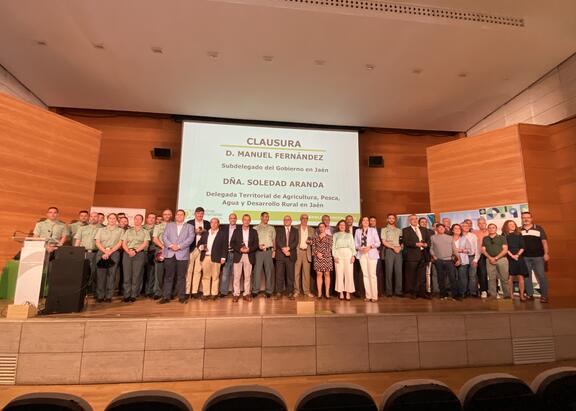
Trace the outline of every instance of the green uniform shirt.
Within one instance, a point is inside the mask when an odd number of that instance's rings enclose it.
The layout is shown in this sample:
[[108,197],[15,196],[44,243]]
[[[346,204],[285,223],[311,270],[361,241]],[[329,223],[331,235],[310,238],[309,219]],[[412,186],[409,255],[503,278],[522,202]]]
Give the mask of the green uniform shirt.
[[507,241],[504,235],[497,235],[493,238],[487,236],[483,238],[482,246],[485,247],[487,254],[494,258],[496,256],[502,251],[503,245],[507,245]]
[[149,231],[143,228],[137,230],[134,228],[130,228],[124,232],[121,239],[126,242],[126,247],[130,249],[136,249],[140,247],[144,242],[150,240],[150,235]]
[[94,225],[90,224],[89,225],[79,226],[74,238],[73,244],[75,244],[75,240],[80,240],[80,246],[84,247],[88,251],[97,249],[95,242],[95,238],[97,230],[104,226],[97,224]]
[[77,221],[68,225],[69,234],[70,238],[74,239],[76,234],[80,227],[82,227],[88,225],[88,223],[82,223],[79,221]]
[[95,240],[99,240],[104,248],[111,248],[117,244],[121,239],[124,232],[122,229],[116,226],[112,229],[105,227],[101,228],[97,230],[95,236]]
[[163,245],[162,237],[165,230],[166,224],[167,223],[163,222],[162,223],[155,225],[154,228],[152,235],[153,238],[157,238]]
[[349,248],[352,254],[352,255],[356,254],[354,239],[351,233],[345,232],[335,232],[332,237],[333,241],[332,250],[334,255],[336,250],[336,249],[343,248]]
[[55,243],[59,242],[63,235],[69,236],[68,227],[65,224],[58,220],[53,222],[47,219],[36,224],[33,232],[35,237],[46,239],[49,243]]
[[272,247],[276,237],[276,231],[274,227],[268,224],[264,225],[263,224],[259,224],[253,227],[258,233],[259,244],[264,244],[265,248]]
[[388,243],[393,246],[400,246],[400,239],[402,235],[402,230],[395,226],[387,225],[385,228],[381,229],[381,236],[382,240]]
[[152,238],[155,226],[156,225],[149,226],[145,224],[142,226],[149,234],[149,244],[148,248],[149,250],[153,250],[157,248],[155,244],[152,242]]

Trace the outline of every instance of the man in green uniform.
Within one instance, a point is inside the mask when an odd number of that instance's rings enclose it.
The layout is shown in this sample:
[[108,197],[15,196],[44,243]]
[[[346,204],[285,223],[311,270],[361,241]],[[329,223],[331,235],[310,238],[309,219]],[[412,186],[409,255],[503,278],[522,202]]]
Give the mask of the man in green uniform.
[[75,236],[77,232],[80,227],[88,225],[89,217],[89,212],[86,210],[81,210],[78,216],[78,220],[73,222],[68,225],[69,235],[69,241],[71,245],[74,245],[75,240]]
[[150,238],[149,232],[143,228],[143,223],[144,217],[139,214],[134,217],[134,227],[126,230],[122,236],[122,247],[124,251],[123,262],[123,272],[124,276],[123,287],[123,293],[124,297],[123,302],[134,302],[142,290],[143,276],[146,260],[147,250]]
[[95,284],[97,264],[96,258],[98,250],[95,240],[96,231],[104,226],[99,223],[98,214],[96,211],[89,214],[89,224],[85,225],[79,226],[74,236],[73,245],[77,247],[84,247],[86,251],[86,258],[89,262],[90,266],[90,277],[88,283],[88,289],[93,290]]
[[158,299],[162,297],[164,273],[164,258],[161,252],[165,248],[162,239],[166,225],[172,220],[173,212],[169,209],[165,209],[161,214],[162,221],[158,224],[155,225],[152,235],[152,241],[155,247],[155,255],[159,255],[154,264],[155,272],[154,299]]
[[[152,241],[150,241],[148,248],[146,251],[146,260],[144,276],[145,277],[144,284],[144,289],[146,297],[153,298],[154,294],[155,277],[154,270],[154,266],[155,264],[154,259],[156,251],[156,247]],[[143,228],[148,231],[150,239],[152,239],[154,229],[156,220],[156,213],[148,213]]]
[[122,245],[121,237],[124,231],[118,227],[116,214],[112,213],[107,216],[108,225],[97,230],[95,236],[95,242],[98,250],[96,258],[97,264],[97,279],[96,294],[97,302],[111,302],[115,286],[116,273],[118,269],[120,258],[119,250]]
[[41,238],[46,240],[46,244],[48,252],[54,251],[55,248],[64,244],[69,234],[68,229],[64,223],[58,220],[59,212],[58,208],[54,207],[49,207],[46,215],[46,219],[37,223],[36,224],[33,232],[34,238]]

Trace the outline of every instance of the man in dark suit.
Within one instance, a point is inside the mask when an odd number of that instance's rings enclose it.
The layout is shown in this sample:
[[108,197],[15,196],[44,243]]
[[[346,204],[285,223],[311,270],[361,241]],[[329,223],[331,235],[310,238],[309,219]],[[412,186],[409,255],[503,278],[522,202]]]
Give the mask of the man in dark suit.
[[204,209],[198,206],[195,210],[195,214],[194,219],[189,220],[186,222],[194,227],[195,236],[191,245],[190,246],[190,260],[186,276],[186,294],[191,293],[192,297],[197,298],[201,277],[201,269],[200,252],[196,246],[200,239],[202,232],[210,228],[210,223],[206,220],[204,220]]
[[229,215],[229,224],[225,225],[221,225],[221,229],[225,231],[227,236],[228,242],[228,251],[224,265],[222,271],[220,281],[220,297],[226,297],[229,292],[229,284],[230,280],[233,276],[233,261],[234,253],[230,245],[231,239],[234,232],[237,228],[240,229],[240,225],[237,224],[237,216],[234,212]]
[[242,218],[242,226],[235,229],[230,241],[230,246],[233,250],[234,254],[233,260],[234,264],[233,295],[233,302],[238,302],[240,294],[240,279],[242,275],[242,270],[244,273],[244,292],[243,299],[248,302],[252,301],[251,288],[251,278],[252,268],[255,263],[255,252],[259,249],[258,234],[254,229],[250,227],[251,218],[249,214],[244,214]]
[[283,218],[284,226],[276,228],[276,282],[276,294],[275,299],[280,299],[285,291],[290,299],[294,300],[294,274],[295,262],[297,257],[298,237],[298,232],[296,228],[292,226],[292,219],[288,214]]
[[404,247],[406,251],[404,262],[404,272],[405,276],[404,281],[405,289],[405,293],[413,298],[421,297],[429,299],[430,297],[426,292],[426,266],[429,260],[430,235],[428,231],[418,226],[418,217],[414,214],[409,216],[409,221],[410,225],[402,230],[402,236]]
[[218,295],[221,265],[225,263],[228,252],[228,239],[227,230],[220,229],[219,218],[212,218],[210,221],[210,229],[202,232],[201,237],[196,247],[200,250],[200,259],[202,266],[203,277],[202,278],[203,300],[210,299],[216,299]]

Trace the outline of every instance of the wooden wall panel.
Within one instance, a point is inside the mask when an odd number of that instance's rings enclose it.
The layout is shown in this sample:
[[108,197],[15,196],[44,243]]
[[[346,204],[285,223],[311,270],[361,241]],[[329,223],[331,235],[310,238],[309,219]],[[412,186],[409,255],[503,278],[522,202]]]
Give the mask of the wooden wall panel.
[[572,250],[573,236],[571,230],[576,220],[576,118],[553,126],[519,125],[519,130],[526,176],[526,183],[529,205],[536,222],[545,228],[549,237],[551,260],[548,265],[548,271],[551,284],[550,290],[551,296],[576,296],[576,278],[573,272]]
[[100,145],[100,132],[49,111],[0,93],[0,162],[2,171],[0,187],[0,261],[0,267],[20,249],[20,244],[11,240],[12,233],[17,230],[27,232],[33,229],[35,222],[45,215],[47,207],[52,205],[60,208],[62,220],[67,222],[76,217],[79,210],[92,206]]
[[[163,208],[176,208],[178,187],[181,141],[181,124],[174,121],[167,116],[157,115],[138,115],[86,110],[58,109],[58,113],[102,131],[102,140],[99,164],[94,197],[94,206],[102,206],[136,208],[144,208],[149,211],[160,212]],[[154,147],[172,148],[172,158],[168,160],[152,159],[151,152]]]
[[464,138],[449,143],[432,146],[427,149],[430,198],[431,210],[437,213],[442,212],[472,209],[490,205],[517,203],[523,203],[527,201],[526,187],[518,126],[511,126],[477,136]]
[[[426,149],[431,146],[455,140],[458,137],[426,135],[410,135],[382,130],[368,130],[360,134],[359,143],[360,159],[361,201],[361,207],[363,215],[375,215],[380,222],[384,222],[388,213],[417,213],[430,211]],[[368,156],[382,155],[384,159],[384,168],[368,168]]]

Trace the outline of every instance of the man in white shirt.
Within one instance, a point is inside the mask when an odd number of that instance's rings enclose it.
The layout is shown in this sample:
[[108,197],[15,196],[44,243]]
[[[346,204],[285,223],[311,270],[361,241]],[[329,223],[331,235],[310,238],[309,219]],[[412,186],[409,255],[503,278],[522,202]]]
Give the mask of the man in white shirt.
[[228,251],[226,257],[226,261],[222,269],[220,281],[220,298],[228,296],[230,284],[229,286],[230,279],[233,275],[233,258],[234,254],[232,249],[230,245],[230,242],[235,230],[239,227],[237,224],[237,216],[234,212],[229,215],[229,224],[220,228],[226,231],[228,241],[227,246]]
[[200,251],[200,259],[202,263],[202,268],[203,276],[202,278],[203,300],[212,299],[217,299],[219,288],[220,271],[221,265],[225,263],[228,252],[228,243],[227,232],[219,228],[219,219],[213,217],[210,221],[210,229],[203,232],[197,246]]
[[190,260],[186,276],[186,294],[191,293],[192,298],[198,298],[198,293],[201,277],[201,273],[202,265],[200,259],[200,252],[196,246],[200,239],[202,232],[210,228],[210,223],[203,219],[205,211],[202,207],[197,207],[195,210],[195,218],[186,222],[194,227],[195,236],[190,247]]
[[296,261],[294,271],[295,269],[294,298],[298,297],[301,293],[310,298],[314,298],[314,296],[311,292],[310,287],[310,268],[312,260],[311,245],[310,246],[311,239],[316,236],[314,229],[308,225],[309,216],[303,213],[300,217],[300,225],[297,226],[298,234],[298,244]]

